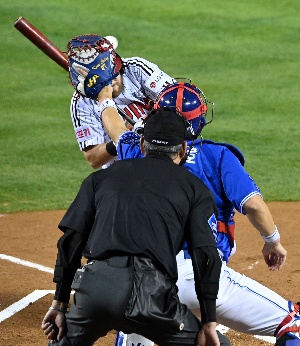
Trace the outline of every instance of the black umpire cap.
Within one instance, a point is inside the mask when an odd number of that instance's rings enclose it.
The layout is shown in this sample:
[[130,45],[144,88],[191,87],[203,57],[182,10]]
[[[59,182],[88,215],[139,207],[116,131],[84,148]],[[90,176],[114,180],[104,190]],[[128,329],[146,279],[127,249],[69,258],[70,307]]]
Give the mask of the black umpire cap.
[[148,142],[155,145],[162,146],[174,146],[185,143],[183,142],[189,139],[188,135],[187,126],[188,125],[185,119],[179,114],[169,108],[165,107],[153,111],[145,118],[144,123],[145,123],[143,133],[144,139]]

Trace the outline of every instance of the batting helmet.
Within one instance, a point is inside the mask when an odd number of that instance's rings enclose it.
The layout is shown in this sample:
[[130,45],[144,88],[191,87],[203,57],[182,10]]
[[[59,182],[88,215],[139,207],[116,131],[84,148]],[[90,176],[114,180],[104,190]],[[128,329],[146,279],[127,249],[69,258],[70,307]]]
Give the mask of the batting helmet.
[[154,108],[167,107],[177,109],[175,110],[179,112],[187,119],[191,126],[191,132],[192,138],[195,139],[199,136],[204,126],[212,121],[213,117],[213,106],[212,109],[212,116],[210,121],[206,121],[206,117],[208,109],[208,101],[202,91],[194,85],[189,83],[179,82],[174,84],[167,86],[160,94],[156,100]]

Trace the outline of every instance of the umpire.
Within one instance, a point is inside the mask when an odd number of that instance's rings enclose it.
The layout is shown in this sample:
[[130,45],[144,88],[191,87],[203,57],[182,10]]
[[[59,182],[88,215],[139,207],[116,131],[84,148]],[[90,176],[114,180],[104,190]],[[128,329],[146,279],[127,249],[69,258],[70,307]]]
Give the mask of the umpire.
[[[153,112],[147,117],[141,142],[141,148],[146,158],[117,161],[109,168],[94,172],[84,180],[77,195],[58,226],[64,233],[58,242],[58,252],[53,281],[57,283],[54,299],[42,322],[41,327],[52,345],[72,345],[89,346],[112,330],[141,334],[159,345],[179,345],[220,346],[216,330],[216,302],[221,264],[212,230],[216,227],[216,209],[212,195],[202,182],[179,164],[185,153],[188,134],[186,120],[172,110],[164,108]],[[179,302],[176,285],[177,275],[176,254],[182,249],[183,241],[187,240],[195,274],[195,288],[199,301],[202,322],[198,320],[187,307]],[[68,313],[67,308],[70,297],[71,288],[75,290],[74,300]],[[81,267],[82,252],[88,263]]]

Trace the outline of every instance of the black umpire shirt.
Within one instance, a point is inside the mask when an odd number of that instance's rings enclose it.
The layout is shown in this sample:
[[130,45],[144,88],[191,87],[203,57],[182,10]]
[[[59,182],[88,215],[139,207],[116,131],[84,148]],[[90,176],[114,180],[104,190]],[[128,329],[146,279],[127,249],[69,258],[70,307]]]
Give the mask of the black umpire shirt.
[[[190,254],[194,249],[205,248],[212,252],[217,253],[215,240],[209,220],[213,219],[217,212],[213,196],[203,182],[184,168],[176,164],[168,156],[149,154],[144,158],[118,161],[108,168],[93,173],[84,180],[78,193],[59,225],[60,229],[64,232],[71,232],[84,239],[84,257],[90,259],[105,259],[113,256],[126,254],[139,255],[151,258],[175,283],[177,280],[177,272],[176,255],[182,248],[184,240],[188,241]],[[71,281],[75,269],[70,262],[78,264],[81,253],[71,253],[69,246],[68,253],[64,253],[64,246],[58,243],[59,252],[54,278],[55,282]],[[219,278],[219,271],[206,280],[209,287],[211,279],[215,285]],[[64,292],[59,293],[57,288],[55,299],[63,301]],[[216,298],[218,286],[209,293],[212,299]],[[200,274],[195,276],[195,282]]]

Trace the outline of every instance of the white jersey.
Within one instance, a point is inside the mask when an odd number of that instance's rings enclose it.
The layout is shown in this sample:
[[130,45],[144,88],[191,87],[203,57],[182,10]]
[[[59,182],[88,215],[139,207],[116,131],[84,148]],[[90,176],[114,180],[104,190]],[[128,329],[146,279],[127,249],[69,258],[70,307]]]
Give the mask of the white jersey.
[[[147,115],[150,110],[148,103],[151,100],[155,100],[157,96],[164,87],[177,81],[160,70],[158,66],[140,57],[123,58],[124,74],[122,75],[123,87],[122,93],[114,100],[118,107],[123,109],[129,117],[136,121],[141,117]],[[103,126],[98,102],[74,92],[73,96],[71,100],[70,111],[77,141],[79,145],[80,150],[83,150],[89,146],[100,144],[111,141]],[[102,167],[104,168],[110,165],[114,160]]]

